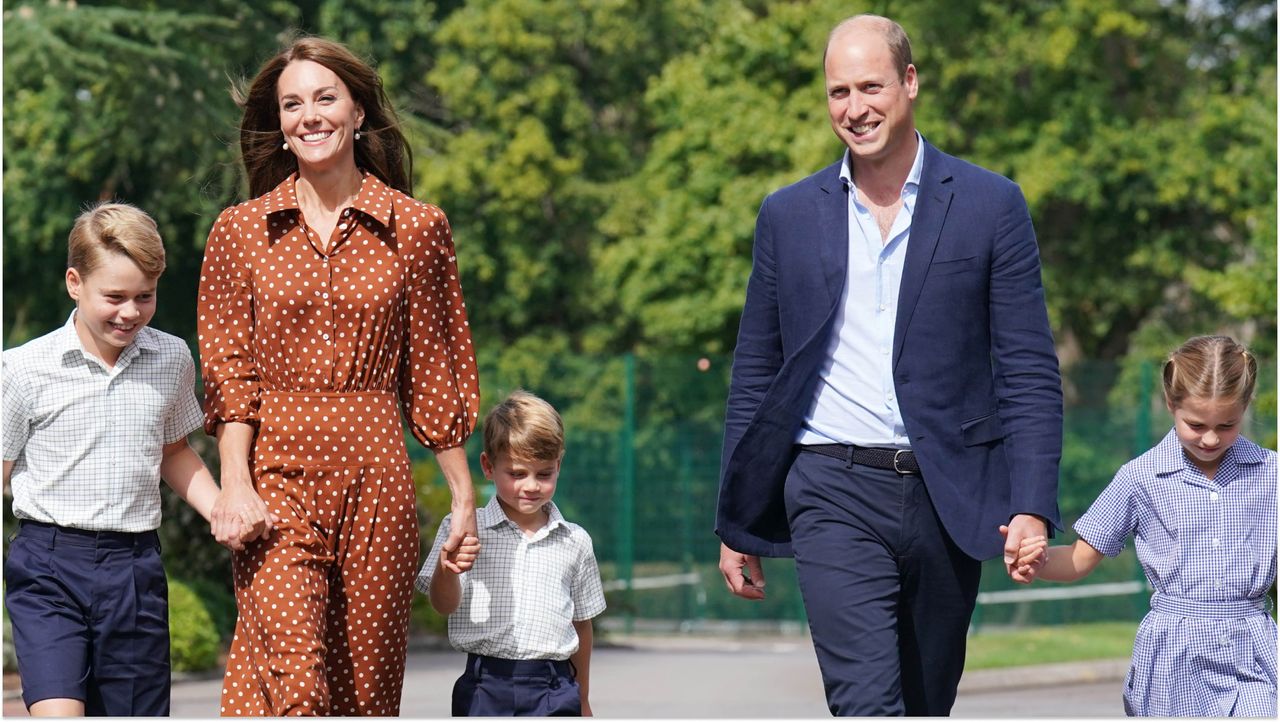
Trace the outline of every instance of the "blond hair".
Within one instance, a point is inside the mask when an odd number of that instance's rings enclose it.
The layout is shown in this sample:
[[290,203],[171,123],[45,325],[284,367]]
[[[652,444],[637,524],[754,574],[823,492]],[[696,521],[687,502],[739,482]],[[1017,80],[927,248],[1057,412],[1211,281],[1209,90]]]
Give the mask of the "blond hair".
[[101,265],[105,253],[121,254],[131,259],[146,276],[157,279],[165,269],[165,249],[155,221],[143,211],[129,204],[120,202],[101,202],[87,209],[77,218],[68,238],[68,268],[74,268],[81,277],[87,277]]
[[1246,408],[1252,399],[1257,373],[1257,359],[1243,346],[1228,336],[1198,336],[1188,340],[1170,355],[1163,368],[1163,389],[1167,405],[1176,409],[1188,398],[1236,401]]
[[541,461],[560,460],[564,451],[564,434],[563,423],[559,414],[548,402],[524,390],[515,390],[503,401],[488,412],[483,422],[484,452],[492,460],[505,453],[514,459],[529,461]]

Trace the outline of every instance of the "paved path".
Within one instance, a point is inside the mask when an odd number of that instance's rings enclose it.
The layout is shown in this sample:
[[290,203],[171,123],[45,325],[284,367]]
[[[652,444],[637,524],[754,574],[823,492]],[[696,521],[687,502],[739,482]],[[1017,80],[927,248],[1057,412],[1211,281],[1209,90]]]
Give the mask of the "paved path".
[[[592,702],[596,716],[621,718],[829,718],[813,651],[807,637],[743,642],[673,638],[651,640],[639,639],[595,650],[592,666]],[[1119,695],[1123,665],[1120,661],[970,673],[965,678],[952,716],[964,718],[1122,717]],[[463,655],[450,651],[415,651],[409,657],[402,707],[404,717],[449,717],[449,694],[462,666]],[[189,718],[217,717],[221,679],[200,679],[175,684],[172,697],[172,716]],[[23,714],[20,701],[6,700],[4,714]]]

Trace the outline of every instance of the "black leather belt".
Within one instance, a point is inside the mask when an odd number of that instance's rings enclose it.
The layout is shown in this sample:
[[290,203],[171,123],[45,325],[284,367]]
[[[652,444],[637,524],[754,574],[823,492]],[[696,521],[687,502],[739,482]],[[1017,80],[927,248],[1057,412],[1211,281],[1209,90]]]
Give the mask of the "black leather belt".
[[800,445],[800,450],[839,459],[847,463],[894,471],[900,474],[920,474],[920,468],[914,453],[910,450],[854,446],[841,444],[818,444],[816,445]]

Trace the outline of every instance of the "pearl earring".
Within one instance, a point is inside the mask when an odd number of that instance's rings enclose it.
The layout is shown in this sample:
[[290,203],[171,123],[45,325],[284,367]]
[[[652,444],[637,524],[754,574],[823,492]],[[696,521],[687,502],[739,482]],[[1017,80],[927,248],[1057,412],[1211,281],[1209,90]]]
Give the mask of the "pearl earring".
[[282,148],[284,150],[289,150],[289,145],[287,141],[287,140],[283,143]]
[[354,139],[357,140],[361,139],[361,133],[358,129],[354,134]]

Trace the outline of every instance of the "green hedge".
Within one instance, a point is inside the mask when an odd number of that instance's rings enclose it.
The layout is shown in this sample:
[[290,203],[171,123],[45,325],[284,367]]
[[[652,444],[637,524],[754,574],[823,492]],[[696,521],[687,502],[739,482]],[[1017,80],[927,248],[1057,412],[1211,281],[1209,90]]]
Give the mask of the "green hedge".
[[210,669],[217,665],[221,641],[212,616],[206,606],[189,584],[178,580],[169,579],[169,620],[172,670],[176,672],[190,672]]

